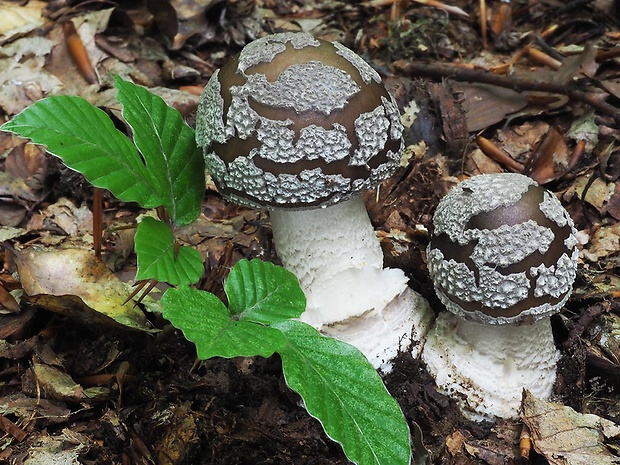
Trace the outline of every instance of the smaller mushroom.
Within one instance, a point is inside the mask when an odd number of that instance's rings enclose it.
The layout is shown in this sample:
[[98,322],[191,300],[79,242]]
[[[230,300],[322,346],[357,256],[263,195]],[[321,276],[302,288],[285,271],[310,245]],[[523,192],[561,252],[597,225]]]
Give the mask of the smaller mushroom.
[[440,391],[454,398],[464,414],[475,421],[517,417],[524,387],[540,398],[550,397],[556,377],[556,363],[560,355],[554,344],[550,316],[560,310],[569,298],[576,274],[578,253],[575,227],[569,215],[555,196],[528,177],[518,174],[505,173],[475,176],[457,185],[442,199],[433,217],[434,230],[427,251],[429,272],[438,296],[448,311],[439,315],[427,339],[422,356]]

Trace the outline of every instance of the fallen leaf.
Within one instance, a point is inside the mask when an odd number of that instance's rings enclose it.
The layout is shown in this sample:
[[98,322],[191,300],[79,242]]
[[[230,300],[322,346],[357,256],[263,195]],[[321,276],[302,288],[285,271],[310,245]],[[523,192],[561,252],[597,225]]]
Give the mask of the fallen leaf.
[[7,291],[1,283],[0,286],[0,309],[4,308],[10,312],[15,313],[19,312],[20,308],[18,303],[13,295]]
[[570,128],[567,133],[567,137],[575,142],[582,140],[586,141],[585,151],[592,152],[599,142],[599,128],[595,121],[595,114],[591,112],[584,115],[572,123]]
[[469,132],[476,132],[486,128],[504,120],[507,116],[525,108],[528,102],[525,94],[513,91],[513,90],[485,84],[477,83],[469,83],[455,82],[453,85],[453,90],[458,93],[457,95],[464,100],[464,106],[466,113],[467,128]]
[[43,213],[47,215],[53,222],[70,236],[81,235],[85,233],[92,234],[93,226],[93,216],[91,211],[84,205],[77,207],[69,199],[62,197],[56,203],[48,206]]
[[606,357],[612,362],[620,367],[620,315],[612,313],[602,315],[593,322],[586,332],[590,341],[598,346]]
[[161,32],[165,35],[168,40],[170,50],[177,50],[181,48],[188,39],[198,37],[198,44],[204,43],[207,39],[215,34],[214,27],[210,23],[206,14],[211,7],[219,2],[216,0],[150,0],[147,4],[152,13]]
[[165,431],[162,438],[155,447],[155,452],[157,459],[157,463],[163,465],[172,465],[181,463],[191,449],[192,444],[198,440],[196,414],[192,411],[189,402],[185,402],[172,409],[171,416],[172,418],[167,422]]
[[46,436],[38,440],[35,445],[31,446],[28,451],[28,457],[22,464],[27,465],[54,464],[73,465],[81,465],[80,455],[84,454],[88,447],[86,444],[79,443],[75,444],[65,439]]
[[0,16],[0,44],[4,44],[14,38],[15,36],[29,32],[43,25],[45,21],[43,15],[43,11],[48,4],[42,1],[31,1],[21,5],[19,2],[1,1],[0,6],[2,13]]
[[615,187],[613,183],[609,184],[599,177],[592,180],[593,173],[589,173],[579,177],[574,183],[572,187],[579,198],[590,204],[600,212],[602,212],[604,206],[610,199]]
[[620,220],[620,183],[616,182],[615,185],[614,190],[609,199],[606,205],[605,212],[613,217],[618,220]]
[[43,398],[39,399],[27,396],[21,392],[17,392],[0,398],[0,414],[5,415],[16,415],[22,422],[26,422],[32,419],[36,411],[36,416],[39,422],[43,420],[43,424],[48,423],[62,423],[67,422],[71,414],[71,410],[64,404]]
[[[38,294],[57,296],[79,297],[89,308],[100,313],[129,328],[146,331],[150,330],[147,320],[141,310],[135,307],[132,301],[123,304],[128,295],[126,287],[90,250],[82,249],[38,250],[32,248],[16,252],[16,261],[24,292],[32,299]],[[74,315],[79,315],[79,302],[74,299],[67,299],[67,305],[74,310]],[[55,308],[62,309],[62,305],[52,306],[51,311]],[[52,299],[46,299],[51,304]]]
[[44,364],[34,362],[33,369],[37,384],[49,398],[62,401],[80,402],[87,399],[84,389],[78,384],[67,374],[58,368]]
[[610,226],[604,226],[599,228],[592,234],[588,243],[581,252],[582,257],[592,262],[597,262],[602,258],[607,257],[618,252],[620,249],[620,223],[616,223]]
[[[27,233],[27,230],[22,228],[3,226],[0,230],[0,243],[14,239],[24,235]],[[2,217],[2,205],[0,202],[0,217]]]
[[[47,173],[48,159],[45,155],[46,151],[44,147],[33,144],[20,143],[8,154],[5,164],[5,172],[15,177],[22,178],[27,186],[33,191],[37,191],[41,189],[45,186],[45,180]],[[17,142],[18,138],[13,138]]]
[[17,230],[16,226],[20,224],[24,219],[27,212],[25,208],[13,202],[0,201],[0,235],[3,236],[7,233],[3,229],[9,229],[13,231]]
[[524,393],[522,419],[529,428],[534,449],[546,458],[551,465],[611,465],[620,463],[620,457],[614,456],[602,441],[609,439],[620,437],[620,425],[592,414],[581,414],[569,407],[537,399],[527,389]]
[[582,272],[584,277],[584,281],[588,284],[585,286],[578,286],[575,290],[573,294],[574,297],[580,299],[612,299],[620,297],[620,278],[611,273],[602,273],[597,270],[592,270],[587,267]]
[[6,52],[7,58],[0,59],[0,106],[8,116],[17,113],[41,98],[60,89],[62,85],[61,81],[54,75],[42,69],[53,46],[52,40],[40,37],[19,39],[3,49],[3,57]]
[[548,132],[541,139],[536,145],[534,149],[529,156],[523,173],[529,176],[542,185],[559,178],[565,174],[570,169],[569,160],[569,151],[563,136],[557,129],[550,127]]

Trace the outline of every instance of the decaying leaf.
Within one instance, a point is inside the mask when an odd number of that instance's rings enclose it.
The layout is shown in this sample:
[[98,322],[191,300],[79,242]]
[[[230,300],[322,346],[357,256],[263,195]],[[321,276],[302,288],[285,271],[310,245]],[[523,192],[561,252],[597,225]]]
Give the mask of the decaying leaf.
[[580,199],[595,207],[598,211],[602,213],[605,205],[610,199],[614,191],[615,185],[612,183],[608,184],[604,180],[592,173],[587,174],[579,177],[574,183],[572,188]]
[[3,285],[0,282],[0,312],[4,309],[10,312],[16,313],[20,311],[20,307],[15,298],[9,291],[5,289]]
[[28,453],[28,458],[22,463],[25,465],[55,464],[72,465],[79,465],[83,462],[78,458],[88,449],[88,445],[81,443],[76,443],[72,441],[67,441],[66,438],[59,438],[48,436],[44,436]]
[[93,217],[92,213],[88,207],[84,205],[78,207],[68,199],[63,197],[53,204],[48,206],[42,213],[47,219],[55,224],[70,236],[83,235],[86,233],[92,234],[93,226]]
[[528,161],[525,167],[524,174],[530,176],[540,184],[545,184],[561,177],[569,170],[569,151],[563,136],[558,130],[550,126],[548,132],[539,140],[534,149],[528,157]]
[[198,439],[197,428],[196,413],[192,412],[190,404],[186,402],[170,410],[171,414],[166,426],[165,433],[156,448],[157,463],[164,465],[173,465],[181,463],[190,450],[192,446]]
[[5,415],[14,415],[20,419],[20,424],[33,418],[35,410],[39,422],[46,424],[62,423],[67,421],[71,415],[71,411],[66,405],[43,398],[28,397],[23,392],[17,392],[0,398],[0,414]]
[[3,56],[6,52],[7,58],[0,57],[0,106],[8,115],[17,113],[48,94],[58,90],[62,85],[61,81],[47,70],[42,69],[53,46],[52,40],[41,37],[24,37],[3,48]]
[[527,106],[527,96],[521,93],[518,93],[513,90],[485,84],[475,83],[468,83],[454,82],[453,87],[454,91],[459,93],[464,102],[463,105],[466,111],[467,128],[469,132],[476,132],[502,121],[509,115],[521,110]]
[[528,391],[524,392],[522,421],[529,427],[534,449],[546,458],[551,465],[605,465],[620,464],[620,457],[613,456],[603,441],[620,437],[620,425],[592,414],[581,414],[570,408],[562,405],[537,399]]
[[574,141],[585,140],[586,144],[585,149],[589,152],[593,151],[597,145],[599,140],[599,128],[595,121],[595,116],[593,112],[586,114],[572,123],[571,127],[567,133],[567,137]]
[[605,357],[618,366],[620,366],[620,315],[612,313],[599,316],[587,330],[587,334],[590,341],[598,346],[603,353]]
[[[52,305],[56,299],[39,298],[36,302],[40,305],[47,304],[52,311],[61,311],[73,308],[72,316],[79,316],[82,310],[82,320],[89,318],[99,322],[103,319],[89,314],[89,312],[98,312],[129,328],[146,331],[150,330],[145,316],[132,302],[124,303],[128,293],[124,285],[90,250],[82,249],[44,250],[27,249],[17,253],[16,260],[24,292],[29,296],[31,303],[35,303],[34,296],[40,295],[65,296],[66,300],[65,305]],[[85,305],[81,307],[75,297],[83,301]]]
[[199,37],[198,43],[203,43],[207,38],[215,36],[215,29],[213,25],[209,23],[206,13],[212,6],[220,2],[217,0],[203,0],[195,1],[173,0],[149,0],[148,6],[154,16],[155,20],[161,31],[165,35],[169,42],[169,46],[171,50],[177,50],[181,48],[189,38],[195,37]]
[[68,401],[79,402],[87,399],[84,389],[78,384],[67,374],[58,368],[44,364],[35,362],[33,365],[33,370],[37,384],[49,398],[62,401]]
[[597,262],[602,258],[615,254],[620,250],[620,223],[616,223],[610,226],[604,226],[597,229],[591,236],[587,244],[581,252],[582,257],[592,262]]
[[0,7],[2,14],[0,17],[0,45],[20,34],[27,33],[38,27],[42,26],[45,20],[43,16],[43,12],[48,2],[38,1],[31,1],[26,4],[21,4],[17,2],[5,1],[0,1]]
[[518,432],[515,428],[516,423],[505,423],[501,422],[497,424],[495,430],[498,435],[507,436],[507,441],[500,441],[494,436],[488,439],[481,439],[473,437],[468,431],[462,430],[455,430],[446,438],[445,443],[446,448],[452,458],[452,463],[460,463],[458,464],[471,463],[471,459],[477,459],[489,465],[500,465],[510,462],[516,462],[517,458],[517,448],[513,445],[517,442]]
[[578,286],[573,293],[574,297],[581,299],[599,299],[620,298],[620,277],[614,275],[609,273],[603,273],[596,270],[584,269],[583,272],[584,278],[587,283],[587,286]]

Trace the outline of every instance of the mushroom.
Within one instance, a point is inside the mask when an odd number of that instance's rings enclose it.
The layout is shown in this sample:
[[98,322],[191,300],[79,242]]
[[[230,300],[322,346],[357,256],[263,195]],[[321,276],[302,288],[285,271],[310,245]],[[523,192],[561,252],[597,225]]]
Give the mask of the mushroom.
[[475,176],[458,184],[441,200],[433,218],[434,229],[427,250],[428,267],[437,295],[448,311],[440,314],[428,336],[422,356],[440,391],[454,398],[465,416],[478,421],[517,417],[524,387],[540,398],[550,397],[556,377],[556,363],[560,355],[554,344],[550,316],[560,310],[570,296],[576,273],[578,253],[575,227],[569,215],[555,196],[528,177],[520,174],[504,173]]
[[[386,362],[397,354],[401,340],[420,339],[418,328],[426,328],[429,311],[425,300],[407,287],[407,279],[401,269],[383,269],[383,254],[360,194],[376,186],[399,166],[403,144],[400,116],[396,103],[383,86],[379,74],[356,54],[339,43],[320,40],[307,33],[279,33],[255,40],[213,74],[202,95],[197,114],[197,142],[203,149],[207,168],[221,195],[228,200],[254,208],[267,208],[270,212],[276,251],[284,266],[298,277],[307,297],[307,309],[301,318],[323,332],[356,345],[377,367],[389,368]],[[418,307],[423,307],[425,318],[420,321]]]

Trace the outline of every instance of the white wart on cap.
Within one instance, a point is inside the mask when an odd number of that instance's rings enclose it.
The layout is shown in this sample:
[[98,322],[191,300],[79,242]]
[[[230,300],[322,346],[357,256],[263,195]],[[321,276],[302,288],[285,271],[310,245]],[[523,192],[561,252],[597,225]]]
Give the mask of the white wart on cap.
[[434,231],[428,249],[428,267],[438,295],[448,310],[460,316],[475,321],[499,324],[548,316],[562,308],[571,293],[577,265],[576,231],[569,215],[554,195],[525,175],[503,173],[473,177],[457,185],[441,201],[433,218]]
[[382,85],[380,77],[364,60],[343,45],[316,39],[307,33],[282,33],[264,37],[249,44],[212,76],[202,96],[197,116],[197,142],[204,150],[207,167],[221,194],[227,199],[253,207],[305,209],[335,204],[373,187],[393,173],[400,161],[402,147],[400,114],[394,101]]

